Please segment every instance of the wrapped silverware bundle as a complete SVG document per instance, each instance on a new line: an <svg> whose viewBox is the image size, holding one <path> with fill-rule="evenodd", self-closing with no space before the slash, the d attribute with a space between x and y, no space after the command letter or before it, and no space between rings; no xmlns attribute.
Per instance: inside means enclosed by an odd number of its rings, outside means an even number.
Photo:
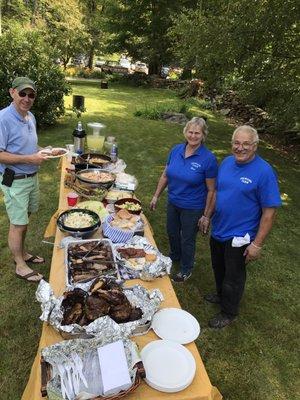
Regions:
<svg viewBox="0 0 300 400"><path fill-rule="evenodd" d="M109 338L103 337L99 337L92 339L84 339L68 340L42 349L42 395L48 396L48 400L61 400L66 399L70 400L81 399L117 399L133 391L139 384L141 380L145 375L142 363L135 343L127 339L122 338L118 333Z"/></svg>

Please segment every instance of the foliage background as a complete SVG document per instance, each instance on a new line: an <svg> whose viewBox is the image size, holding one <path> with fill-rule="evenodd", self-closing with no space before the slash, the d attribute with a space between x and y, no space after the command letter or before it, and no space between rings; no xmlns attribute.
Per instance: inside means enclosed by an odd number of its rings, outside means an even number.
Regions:
<svg viewBox="0 0 300 400"><path fill-rule="evenodd" d="M65 68L70 59L79 55L85 55L89 69L93 67L94 55L114 52L125 53L135 61L139 60L148 63L150 73L159 74L163 65L180 65L184 70L184 76L191 76L192 71L196 78L203 80L208 95L212 90L222 93L228 89L234 89L245 101L267 110L277 125L276 131L289 130L299 123L300 105L299 88L300 84L299 63L299 28L300 2L296 0L176 0L50 0L2 0L0 4L2 15L2 31L15 31L16 23L24 30L36 32L38 44L41 36L50 46L55 59L59 58Z"/></svg>
<svg viewBox="0 0 300 400"><path fill-rule="evenodd" d="M183 64L195 69L197 76L204 80L207 90L216 89L221 92L229 88L235 89L246 102L253 104L268 111L277 125L277 129L286 129L294 126L299 120L300 105L299 88L299 27L300 3L296 0L256 0L252 1L242 0L230 0L219 2L213 0L199 1L198 6L195 10L187 9L173 19L173 24L168 31L173 43L172 49L178 60Z"/></svg>
<svg viewBox="0 0 300 400"><path fill-rule="evenodd" d="M14 78L18 76L29 76L37 85L38 95L32 110L37 120L40 125L49 124L53 124L60 116L64 114L64 95L70 92L70 86L66 83L64 75L59 67L53 63L53 51L50 45L46 43L38 31L24 31L16 25L5 33L0 38L0 108L7 106L11 100L8 91Z"/></svg>

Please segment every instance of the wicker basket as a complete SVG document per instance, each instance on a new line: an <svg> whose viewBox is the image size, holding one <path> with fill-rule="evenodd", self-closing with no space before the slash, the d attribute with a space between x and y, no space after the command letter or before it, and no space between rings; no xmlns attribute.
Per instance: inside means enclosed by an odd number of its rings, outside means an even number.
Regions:
<svg viewBox="0 0 300 400"><path fill-rule="evenodd" d="M120 392L114 395L108 396L99 396L89 399L92 400L116 400L121 398L134 391L140 384L142 380L146 376L144 367L142 361L135 364L135 368L137 368L137 372L136 374L135 381L132 386L128 389ZM47 396L47 385L48 381L52 378L52 366L41 357L41 391L42 397Z"/></svg>

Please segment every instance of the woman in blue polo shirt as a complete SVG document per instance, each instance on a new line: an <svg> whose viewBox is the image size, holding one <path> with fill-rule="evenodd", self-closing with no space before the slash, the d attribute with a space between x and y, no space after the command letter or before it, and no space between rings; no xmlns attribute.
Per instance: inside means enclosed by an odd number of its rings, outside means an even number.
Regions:
<svg viewBox="0 0 300 400"><path fill-rule="evenodd" d="M215 179L217 175L217 161L215 156L203 145L208 133L206 122L203 118L193 117L186 125L183 131L186 142L173 147L168 157L166 166L160 178L155 192L150 204L150 209L155 210L158 199L165 188L168 187L167 224L167 231L169 239L170 251L170 256L173 262L180 262L180 271L172 280L176 282L183 282L188 279L191 275L194 264L195 248L195 243L199 225L201 220L204 227L208 228L210 208L214 194L215 186Z"/></svg>

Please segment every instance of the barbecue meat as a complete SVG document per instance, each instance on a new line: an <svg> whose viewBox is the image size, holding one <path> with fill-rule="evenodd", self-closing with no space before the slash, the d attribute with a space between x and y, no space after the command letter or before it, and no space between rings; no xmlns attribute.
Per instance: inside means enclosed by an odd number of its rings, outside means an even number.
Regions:
<svg viewBox="0 0 300 400"><path fill-rule="evenodd" d="M67 325L74 324L78 322L79 322L82 317L83 313L83 307L81 303L76 303L71 308L64 311L63 322L62 320L62 325Z"/></svg>
<svg viewBox="0 0 300 400"><path fill-rule="evenodd" d="M115 322L119 323L128 322L132 311L132 307L128 300L124 304L120 304L118 305L112 306L110 310L109 315Z"/></svg>
<svg viewBox="0 0 300 400"><path fill-rule="evenodd" d="M134 321L138 320L142 318L142 310L140 308L136 307L134 307L134 309L133 307L130 315L129 320L130 321Z"/></svg>
<svg viewBox="0 0 300 400"><path fill-rule="evenodd" d="M131 248L118 248L117 251L121 254L123 258L127 259L132 258L140 258L145 257L146 254L144 250L143 249Z"/></svg>
<svg viewBox="0 0 300 400"><path fill-rule="evenodd" d="M107 278L105 279L96 279L90 289L90 295L81 289L76 288L72 291L66 292L64 294L64 298L62 302L63 318L62 325L67 325L76 323L82 326L87 325L96 319L103 316L109 315L116 323L121 323L138 320L142 317L142 312L140 308L133 307L122 290L121 286L116 283L113 279Z"/></svg>
<svg viewBox="0 0 300 400"><path fill-rule="evenodd" d="M65 292L64 294L64 298L62 302L62 308L64 311L62 325L66 325L76 323L81 319L85 302L85 299L88 293L76 287L73 291Z"/></svg>
<svg viewBox="0 0 300 400"><path fill-rule="evenodd" d="M110 309L110 305L101 297L96 293L94 293L87 298L86 302L85 313L87 318L90 322L93 321L98 318L104 316L108 314Z"/></svg>
<svg viewBox="0 0 300 400"><path fill-rule="evenodd" d="M97 291L98 295L100 296L112 305L118 305L123 304L126 302L128 302L127 298L124 294L120 289L105 290L101 290L101 289Z"/></svg>

